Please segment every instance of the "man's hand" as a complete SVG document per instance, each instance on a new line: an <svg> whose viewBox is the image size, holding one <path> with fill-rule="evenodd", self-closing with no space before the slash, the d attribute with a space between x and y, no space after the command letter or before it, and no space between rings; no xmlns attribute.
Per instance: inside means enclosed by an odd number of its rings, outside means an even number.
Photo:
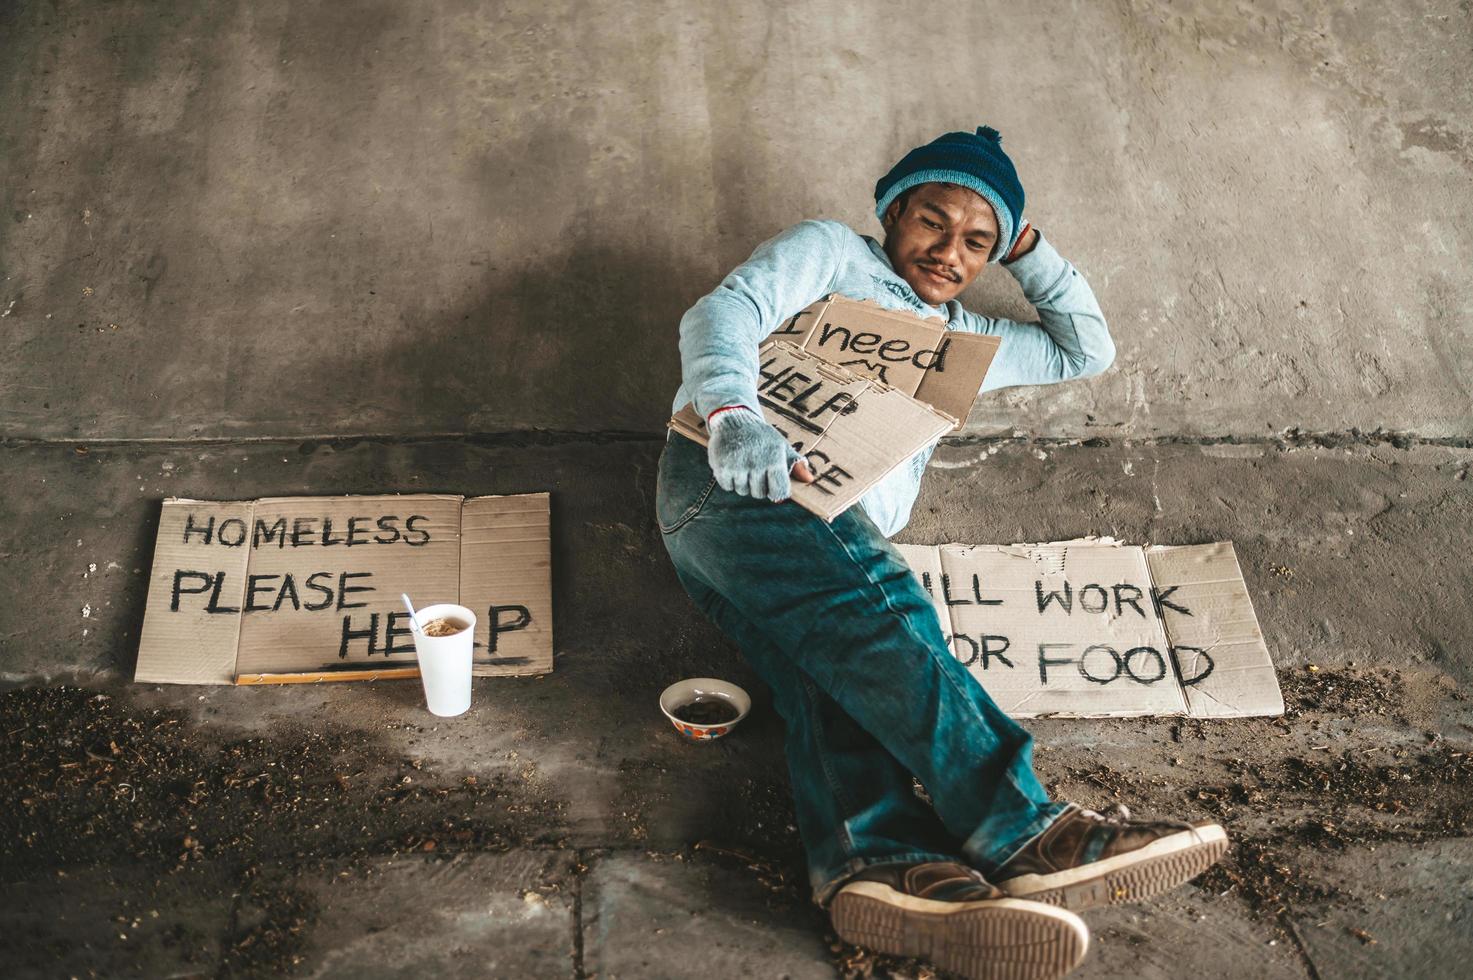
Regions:
<svg viewBox="0 0 1473 980"><path fill-rule="evenodd" d="M1005 263L1013 261L1030 252L1036 243L1038 236L1038 232L1027 219L1023 219L1022 230L1016 241L1014 246L1002 261Z"/></svg>
<svg viewBox="0 0 1473 980"><path fill-rule="evenodd" d="M791 491L789 475L803 483L811 483L815 478L798 452L791 447L774 427L745 407L729 407L712 413L708 420L709 435L708 460L719 485L727 491L777 502L789 498Z"/></svg>

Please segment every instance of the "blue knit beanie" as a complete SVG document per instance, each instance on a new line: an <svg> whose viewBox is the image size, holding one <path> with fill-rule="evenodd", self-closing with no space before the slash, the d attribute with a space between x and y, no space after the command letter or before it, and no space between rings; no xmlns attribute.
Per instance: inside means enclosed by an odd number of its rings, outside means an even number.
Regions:
<svg viewBox="0 0 1473 980"><path fill-rule="evenodd" d="M1011 252L1021 221L1024 203L1024 192L1012 162L1001 147L1001 136L994 128L982 126L973 134L958 132L948 133L907 153L875 186L876 213L883 223L885 210L894 199L907 189L929 182L949 182L972 190L984 197L992 206L998 222L998 239L988 262L997 262Z"/></svg>

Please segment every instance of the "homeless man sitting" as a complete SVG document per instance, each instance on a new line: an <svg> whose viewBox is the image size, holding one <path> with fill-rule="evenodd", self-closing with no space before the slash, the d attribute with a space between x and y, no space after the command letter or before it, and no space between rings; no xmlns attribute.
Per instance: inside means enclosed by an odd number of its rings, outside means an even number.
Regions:
<svg viewBox="0 0 1473 980"><path fill-rule="evenodd" d="M814 478L803 458L762 415L756 388L759 344L784 321L830 292L945 321L946 329L998 335L1002 340L981 390L1058 382L1100 374L1113 361L1114 345L1095 297L1082 275L1023 216L1024 191L996 131L985 126L972 133L949 133L906 154L875 186L876 212L885 232L883 244L834 221L804 220L764 243L687 312L680 323L681 385L672 408L691 403L710 428L708 448L671 433L660 460L656 508L662 536L681 582L700 609L730 638L769 687L786 727L785 752L815 901L829 910L838 936L884 953L928 958L939 967L973 977L1056 977L1083 958L1089 937L1075 910L1151 897L1199 875L1226 852L1227 836L1217 823L1141 822L1122 812L1105 815L1049 798L1033 771L1031 739L950 653L931 601L888 538L905 526L933 445L893 471L830 524L787 500L793 481ZM993 261L1004 265L1038 312L1038 324L991 318L963 308L955 298ZM930 806L913 790L913 776L929 791Z"/></svg>

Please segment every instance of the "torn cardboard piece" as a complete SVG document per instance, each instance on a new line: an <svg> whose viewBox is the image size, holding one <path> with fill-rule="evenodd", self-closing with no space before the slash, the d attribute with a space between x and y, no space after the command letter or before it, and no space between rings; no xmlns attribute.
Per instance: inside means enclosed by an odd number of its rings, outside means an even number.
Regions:
<svg viewBox="0 0 1473 980"><path fill-rule="evenodd" d="M465 605L477 614L473 672L479 675L534 674L552 670L551 580L549 494L464 499L453 495L266 498L257 501L217 502L169 499L163 505L135 680L160 683L275 683L419 676L412 636L399 594L408 593L420 606L447 600Z"/></svg>
<svg viewBox="0 0 1473 980"><path fill-rule="evenodd" d="M1231 542L1192 546L1153 546L1145 549L1146 559L1158 591L1157 606L1183 678L1201 678L1201 682L1183 684L1189 716L1198 717L1229 717L1284 714L1284 707L1276 673L1259 625Z"/></svg>
<svg viewBox="0 0 1473 980"><path fill-rule="evenodd" d="M884 477L966 419L999 344L999 337L946 330L944 323L831 294L788 320L758 347L758 399L764 416L806 459L817 480L811 484L792 483L792 500L830 522ZM669 428L703 445L710 443L704 420L687 404L672 417Z"/></svg>
<svg viewBox="0 0 1473 980"><path fill-rule="evenodd" d="M197 534L186 534L186 527L231 528L232 541L235 527L252 527L254 501L223 502L166 500L164 504L155 549L135 681L193 684L233 683L241 624L240 609L250 551L240 546L204 548ZM197 596L207 604L204 613L189 611ZM212 615L211 609L226 610Z"/></svg>
<svg viewBox="0 0 1473 980"><path fill-rule="evenodd" d="M785 321L768 339L792 343L797 348L852 372L890 386L954 419L956 427L966 420L1001 338L997 336L947 330L944 322L832 294Z"/></svg>
<svg viewBox="0 0 1473 980"><path fill-rule="evenodd" d="M553 665L549 494L536 494L465 499L461 510L460 603L477 613L474 673L480 676L521 675L550 672Z"/></svg>
<svg viewBox="0 0 1473 980"><path fill-rule="evenodd" d="M1121 717L1149 715L1220 717L1282 715L1284 708L1275 670L1260 630L1231 542L1184 546L1130 547L1114 541L1073 541L1029 545L897 545L931 598L954 656L965 665L1006 713L1014 717Z"/></svg>

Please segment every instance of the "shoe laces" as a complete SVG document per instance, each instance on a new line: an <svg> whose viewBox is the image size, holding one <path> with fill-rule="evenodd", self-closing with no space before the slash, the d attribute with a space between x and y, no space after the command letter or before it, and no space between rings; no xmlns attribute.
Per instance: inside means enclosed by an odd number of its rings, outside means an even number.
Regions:
<svg viewBox="0 0 1473 980"><path fill-rule="evenodd" d="M1080 814L1095 822L1124 825L1130 823L1133 819L1127 805L1117 803L1100 810L1079 807Z"/></svg>
<svg viewBox="0 0 1473 980"><path fill-rule="evenodd" d="M1172 819L1144 821L1135 819L1126 805L1117 803L1099 811L1081 808L1082 814L1088 819L1120 829L1127 829L1133 824L1152 824L1172 826L1184 830L1196 830L1189 821Z"/></svg>

